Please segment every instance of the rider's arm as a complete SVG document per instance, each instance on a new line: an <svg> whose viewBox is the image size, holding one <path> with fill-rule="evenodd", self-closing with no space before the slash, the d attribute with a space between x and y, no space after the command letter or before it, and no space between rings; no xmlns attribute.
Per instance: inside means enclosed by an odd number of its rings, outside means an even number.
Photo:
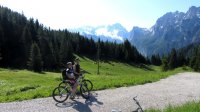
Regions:
<svg viewBox="0 0 200 112"><path fill-rule="evenodd" d="M76 72L76 66L74 65L73 67L74 73L80 75L80 73Z"/></svg>

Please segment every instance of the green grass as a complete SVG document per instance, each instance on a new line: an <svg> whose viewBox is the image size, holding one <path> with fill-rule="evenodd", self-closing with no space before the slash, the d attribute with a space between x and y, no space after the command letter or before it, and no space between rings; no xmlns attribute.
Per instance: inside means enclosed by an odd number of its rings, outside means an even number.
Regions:
<svg viewBox="0 0 200 112"><path fill-rule="evenodd" d="M192 101L194 102L189 102L183 105L179 106L169 106L166 108L162 110L151 109L144 111L147 112L200 112L200 102L196 102Z"/></svg>
<svg viewBox="0 0 200 112"><path fill-rule="evenodd" d="M172 71L164 72L160 71L160 67L154 66L149 66L145 67L145 68L152 69L154 70L150 70L144 69L144 67L135 67L127 64L114 62L106 62L108 63L102 62L100 64L100 75L97 75L97 64L93 61L87 58L80 58L81 61L80 64L83 69L89 72L90 73L86 74L86 79L88 79L92 81L94 85L94 90L98 90L118 87L142 84L153 82L160 80L161 78L165 78L176 73L185 71L185 69L181 68L176 69ZM61 73L59 73L45 72L41 74L32 72L27 70L13 70L0 68L0 102L7 102L14 101L18 100L18 101L37 98L51 96L51 94L53 90L60 82L61 77ZM186 67L187 71L190 71L190 69Z"/></svg>

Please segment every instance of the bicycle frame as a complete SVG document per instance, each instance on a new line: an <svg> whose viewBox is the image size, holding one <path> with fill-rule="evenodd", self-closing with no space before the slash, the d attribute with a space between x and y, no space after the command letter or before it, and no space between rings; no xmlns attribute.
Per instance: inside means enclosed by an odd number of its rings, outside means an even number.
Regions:
<svg viewBox="0 0 200 112"><path fill-rule="evenodd" d="M84 81L84 75L80 76L79 76L77 80L76 81L76 82L78 85L79 86L83 85L82 84L83 79ZM69 81L71 80L64 80L64 83L70 82L68 83L73 84ZM67 89L68 85L65 85L65 89ZM73 87L73 85L70 85L71 90Z"/></svg>

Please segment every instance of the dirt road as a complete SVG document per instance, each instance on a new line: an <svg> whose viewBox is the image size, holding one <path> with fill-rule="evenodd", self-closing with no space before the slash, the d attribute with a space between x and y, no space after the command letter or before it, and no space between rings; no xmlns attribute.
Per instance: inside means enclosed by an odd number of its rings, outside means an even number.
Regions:
<svg viewBox="0 0 200 112"><path fill-rule="evenodd" d="M189 101L195 100L200 101L200 73L194 73L188 72L186 73L180 73L157 82L141 85L129 87L123 87L115 89L111 89L99 91L92 92L92 97L88 100L86 100L81 97L77 98L73 101L69 100L63 103L57 103L51 98L53 97L29 100L20 102L0 103L0 112L78 112L110 112L116 110L126 112L132 111L137 108L132 99L134 96L138 96L138 99L144 109L151 108L163 108L169 104L174 105L179 105Z"/></svg>

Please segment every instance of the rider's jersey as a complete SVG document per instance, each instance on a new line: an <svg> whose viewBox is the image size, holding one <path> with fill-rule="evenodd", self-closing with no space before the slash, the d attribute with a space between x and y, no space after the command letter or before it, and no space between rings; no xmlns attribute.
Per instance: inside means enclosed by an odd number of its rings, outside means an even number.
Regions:
<svg viewBox="0 0 200 112"><path fill-rule="evenodd" d="M70 78L74 77L74 73L73 68L67 68L66 70L66 74L68 78Z"/></svg>

